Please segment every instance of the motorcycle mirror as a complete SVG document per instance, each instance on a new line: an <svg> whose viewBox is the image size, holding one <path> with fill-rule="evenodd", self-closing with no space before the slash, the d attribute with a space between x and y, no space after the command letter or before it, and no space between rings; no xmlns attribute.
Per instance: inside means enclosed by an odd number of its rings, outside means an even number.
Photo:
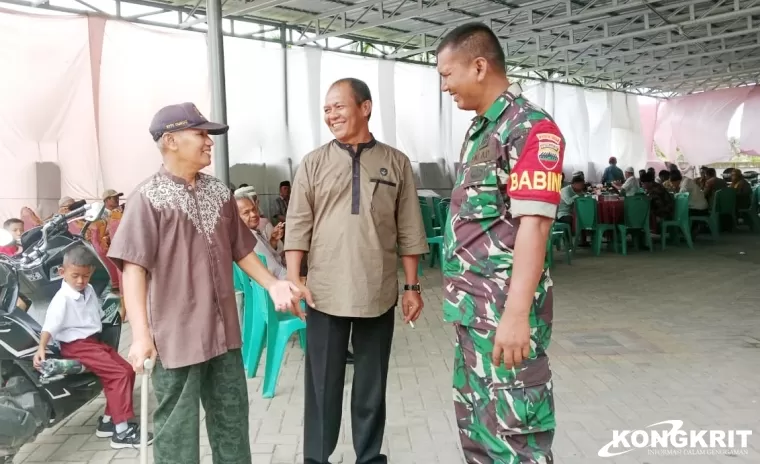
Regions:
<svg viewBox="0 0 760 464"><path fill-rule="evenodd" d="M11 245L15 243L15 239L12 234L8 231L4 229L0 229L0 246L7 246Z"/></svg>
<svg viewBox="0 0 760 464"><path fill-rule="evenodd" d="M91 204L90 203L90 207L84 215L84 219L91 222L99 218L104 208L104 202L96 202Z"/></svg>
<svg viewBox="0 0 760 464"><path fill-rule="evenodd" d="M86 205L87 204L86 200L78 200L68 206L68 211L73 211L78 209Z"/></svg>

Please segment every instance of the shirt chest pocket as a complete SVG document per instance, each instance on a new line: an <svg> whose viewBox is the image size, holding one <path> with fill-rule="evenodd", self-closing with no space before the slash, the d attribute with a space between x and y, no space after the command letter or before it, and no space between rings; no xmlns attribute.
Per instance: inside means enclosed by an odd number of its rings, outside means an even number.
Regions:
<svg viewBox="0 0 760 464"><path fill-rule="evenodd" d="M499 176L499 168L496 161L490 161L483 163L463 166L463 179L460 187L462 196L459 211L459 219L473 221L497 218L503 216L506 209L506 205L502 191L502 182Z"/></svg>
<svg viewBox="0 0 760 464"><path fill-rule="evenodd" d="M398 187L397 183L391 180L376 178L370 178L370 184L372 189L371 204L371 209L373 216L385 218L395 216L396 208L396 202L398 194Z"/></svg>

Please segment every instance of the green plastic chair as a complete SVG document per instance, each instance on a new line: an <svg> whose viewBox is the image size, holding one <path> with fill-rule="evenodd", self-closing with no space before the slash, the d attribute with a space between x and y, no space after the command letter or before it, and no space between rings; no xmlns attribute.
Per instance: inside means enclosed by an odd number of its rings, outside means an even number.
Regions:
<svg viewBox="0 0 760 464"><path fill-rule="evenodd" d="M645 195L635 195L624 198L624 223L617 225L620 240L621 252L622 255L627 255L627 234L631 233L633 241L638 250L638 242L636 239L639 233L643 234L646 244L651 252L653 248L651 233L649 225L650 221L650 201Z"/></svg>
<svg viewBox="0 0 760 464"><path fill-rule="evenodd" d="M718 211L718 207L723 189L722 189L715 192L713 201L709 209L709 214L706 216L691 216L689 220L690 224L699 223L703 223L707 225L710 231L711 237L714 240L718 240L720 233L720 215Z"/></svg>
<svg viewBox="0 0 760 464"><path fill-rule="evenodd" d="M264 348L267 320L265 313L261 307L256 308L255 301L250 279L245 273L237 264L233 264L233 276L235 289L243 292L244 298L242 333L243 344L242 349L245 370L248 378L255 377L258 370L260 358Z"/></svg>
<svg viewBox="0 0 760 464"><path fill-rule="evenodd" d="M564 249L566 261L568 265L571 265L572 240L568 224L555 222L547 238L545 265L548 268L552 268L554 264L554 257L553 255L555 246L558 251ZM555 226L561 226L556 229ZM567 229L562 226L568 226Z"/></svg>
<svg viewBox="0 0 760 464"><path fill-rule="evenodd" d="M440 218L441 223L439 223L441 234L442 234L445 228L446 222L450 220L449 216L450 204L450 199L444 199L438 202L436 212L436 217Z"/></svg>
<svg viewBox="0 0 760 464"><path fill-rule="evenodd" d="M716 190L714 201L717 213L719 218L723 216L731 216L731 231L735 230L737 221L736 200L736 190L732 188L728 187L717 191Z"/></svg>
<svg viewBox="0 0 760 464"><path fill-rule="evenodd" d="M760 231L760 186L756 186L752 191L749 208L745 209L739 209L737 212L737 217L745 218L752 232L756 232Z"/></svg>
<svg viewBox="0 0 760 464"><path fill-rule="evenodd" d="M428 245L430 248L430 268L434 267L436 259L440 257L440 251L443 241L443 237L441 234L441 227L434 227L432 211L430 207L427 203L420 203L421 212Z"/></svg>
<svg viewBox="0 0 760 464"><path fill-rule="evenodd" d="M434 226L442 229L444 224L443 225L444 218L441 217L439 213L439 209L442 199L439 197L432 197L432 210L434 222Z"/></svg>
<svg viewBox="0 0 760 464"><path fill-rule="evenodd" d="M665 251L667 239L668 228L674 227L678 228L684 237L689 248L693 250L693 242L691 237L689 211L689 192L675 194L675 208L673 220L663 220L661 223L661 249Z"/></svg>
<svg viewBox="0 0 760 464"><path fill-rule="evenodd" d="M262 329L252 329L252 338L244 339L244 347L250 340L250 348L244 361L249 378L255 376L262 352L264 341L263 332L266 332L266 362L262 397L267 398L273 398L277 382L288 343L293 333L298 332L300 345L305 351L306 347L306 323L292 314L275 311L274 305L267 291L256 282L248 278L248 287L250 287L250 307L246 302L246 311L253 315L260 314L262 319L266 318ZM259 258L266 266L266 258L259 254ZM257 317L251 317L254 321L258 322ZM301 305L305 308L303 301ZM247 366L251 366L250 371Z"/></svg>
<svg viewBox="0 0 760 464"><path fill-rule="evenodd" d="M431 248L431 252L435 253L435 248L440 249L440 261L443 262L443 255L442 236L446 221L450 220L449 216L450 204L451 198L441 198L433 197L433 202L436 206L434 220L432 225L433 237L431 242L425 218L425 212L430 210L429 203L426 197L418 197L423 217L423 221L428 237L428 243ZM418 276L424 276L422 259L418 265ZM434 267L434 259L431 253L430 266Z"/></svg>
<svg viewBox="0 0 760 464"><path fill-rule="evenodd" d="M558 222L554 221L552 228L553 232L559 232L563 233L562 242L560 242L560 247L564 243L572 253L575 251L573 244L572 228L570 224L562 222ZM560 250L560 248L557 249Z"/></svg>
<svg viewBox="0 0 760 464"><path fill-rule="evenodd" d="M593 231L593 251L596 256L600 256L603 234L607 231L612 231L613 237L611 243L615 252L617 252L617 232L614 224L606 224L598 223L598 206L597 202L593 197L585 196L577 197L574 203L576 231L573 244L573 248L577 248L579 242L583 231Z"/></svg>

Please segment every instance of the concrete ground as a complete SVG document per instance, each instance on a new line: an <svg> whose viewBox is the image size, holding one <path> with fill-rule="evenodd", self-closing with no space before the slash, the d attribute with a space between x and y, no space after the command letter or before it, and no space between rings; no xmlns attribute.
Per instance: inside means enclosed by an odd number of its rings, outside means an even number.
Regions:
<svg viewBox="0 0 760 464"><path fill-rule="evenodd" d="M581 249L570 267L558 256L554 271L556 307L554 337L549 351L554 373L558 427L554 447L557 464L617 463L622 464L718 463L739 464L760 462L760 255L760 236L745 234L724 235L718 244L698 240L696 249L670 248L664 252L632 252L626 257L607 252L598 258ZM452 412L451 394L452 328L441 322L441 273L428 269L423 280L426 309L415 330L398 322L389 376L388 413L385 446L391 463L462 463ZM251 442L254 463L302 463L303 354L297 344L291 344L279 380L276 397L268 401L261 397L262 378L249 379ZM737 454L674 456L641 449L612 458L598 458L598 450L612 439L613 430L638 430L665 420L682 420L684 430L721 430L750 429L749 448ZM138 463L137 450L112 451L107 440L95 438L94 429L105 400L98 398L56 428L45 432L17 456L16 463ZM352 372L349 367L345 387L344 420L341 438L332 462L354 463L348 409ZM208 443L202 447L203 462L212 463ZM123 354L130 339L128 325L123 338ZM134 405L139 412L139 391Z"/></svg>

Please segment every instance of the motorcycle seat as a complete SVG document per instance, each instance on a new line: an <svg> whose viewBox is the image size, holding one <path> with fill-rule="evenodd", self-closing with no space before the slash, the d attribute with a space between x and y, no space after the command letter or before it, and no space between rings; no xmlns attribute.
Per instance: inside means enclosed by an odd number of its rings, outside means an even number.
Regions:
<svg viewBox="0 0 760 464"><path fill-rule="evenodd" d="M42 332L42 328L39 322L36 320L25 311L17 307L16 307L7 315L10 317L26 325L36 333L36 334L40 334Z"/></svg>

